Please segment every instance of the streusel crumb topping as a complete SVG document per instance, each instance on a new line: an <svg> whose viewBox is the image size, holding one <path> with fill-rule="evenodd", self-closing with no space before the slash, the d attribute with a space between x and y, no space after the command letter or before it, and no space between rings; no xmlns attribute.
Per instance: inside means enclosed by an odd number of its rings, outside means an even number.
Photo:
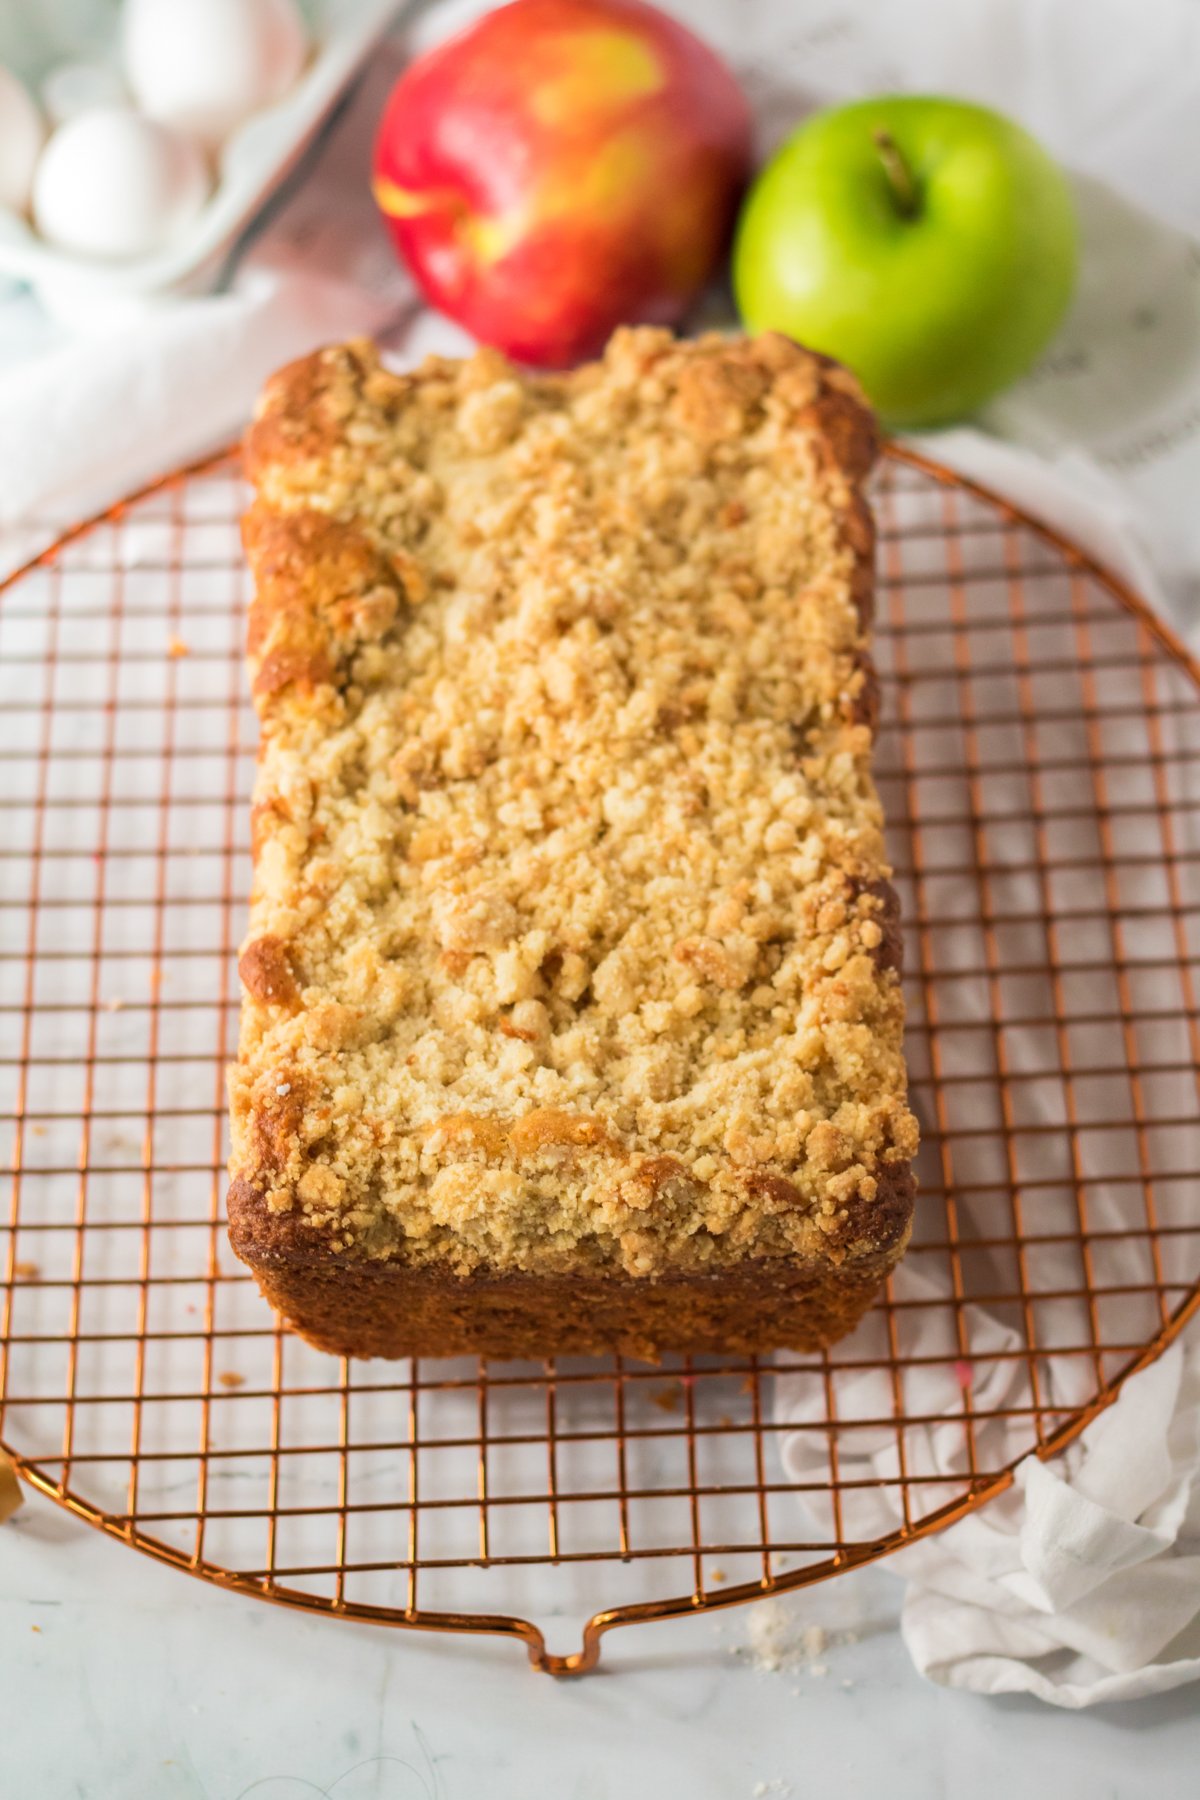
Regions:
<svg viewBox="0 0 1200 1800"><path fill-rule="evenodd" d="M609 1265L644 1274L772 1255L852 1256L872 1249L872 1203L888 1171L913 1156L879 806L870 773L872 691L865 651L872 532L858 489L874 451L868 417L848 376L782 339L677 341L655 329L620 331L601 363L562 377L524 378L492 351L393 375L365 342L318 353L269 385L246 449L257 496L244 525L256 585L249 654L261 724L251 927L240 963L246 994L234 1094L233 1170L275 1211L295 1214L324 1246L468 1269Z"/></svg>

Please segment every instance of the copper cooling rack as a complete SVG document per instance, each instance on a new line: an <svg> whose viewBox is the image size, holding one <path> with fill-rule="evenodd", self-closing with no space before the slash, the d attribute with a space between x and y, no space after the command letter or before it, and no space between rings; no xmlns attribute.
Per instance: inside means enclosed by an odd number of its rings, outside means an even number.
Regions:
<svg viewBox="0 0 1200 1800"><path fill-rule="evenodd" d="M908 930L909 1054L924 1138L917 1239L887 1298L856 1335L824 1356L674 1361L658 1368L627 1362L340 1364L281 1331L224 1241L224 1063L233 1046L254 739L239 666L246 584L236 536L243 491L232 453L177 475L71 534L0 590L0 1129L9 1166L0 1375L3 1441L22 1475L81 1519L177 1567L238 1591L337 1616L523 1639L535 1666L565 1674L593 1666L608 1628L730 1604L832 1576L951 1522L1005 1488L1021 1455L1059 1451L1200 1306L1196 970L1200 883L1200 671L1134 595L1049 531L929 461L892 449L880 474L880 776ZM551 1654L535 1616L583 1637L573 1654Z"/></svg>

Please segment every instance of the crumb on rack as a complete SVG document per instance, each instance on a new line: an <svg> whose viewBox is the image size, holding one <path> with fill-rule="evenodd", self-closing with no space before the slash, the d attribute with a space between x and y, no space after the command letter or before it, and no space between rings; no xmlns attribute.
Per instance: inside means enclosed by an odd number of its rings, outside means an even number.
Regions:
<svg viewBox="0 0 1200 1800"><path fill-rule="evenodd" d="M709 1572L709 1579L711 1583L718 1585L725 1583L727 1579L727 1574L724 1568L720 1567L714 1567Z"/></svg>
<svg viewBox="0 0 1200 1800"><path fill-rule="evenodd" d="M224 1370L219 1373L217 1378L220 1385L228 1389L239 1388L245 1384L246 1377L235 1370Z"/></svg>
<svg viewBox="0 0 1200 1800"><path fill-rule="evenodd" d="M667 1413L679 1411L683 1392L681 1383L677 1381L650 1392L651 1402L660 1410Z"/></svg>
<svg viewBox="0 0 1200 1800"><path fill-rule="evenodd" d="M176 635L171 635L168 640L167 655L174 660L189 656L191 647L184 639Z"/></svg>
<svg viewBox="0 0 1200 1800"><path fill-rule="evenodd" d="M105 1003L106 1010L111 1013L115 1013L123 1009L125 1002L120 996L111 996Z"/></svg>
<svg viewBox="0 0 1200 1800"><path fill-rule="evenodd" d="M13 1270L15 1277L29 1281L35 1279L40 1275L40 1265L34 1261L22 1260L14 1263Z"/></svg>

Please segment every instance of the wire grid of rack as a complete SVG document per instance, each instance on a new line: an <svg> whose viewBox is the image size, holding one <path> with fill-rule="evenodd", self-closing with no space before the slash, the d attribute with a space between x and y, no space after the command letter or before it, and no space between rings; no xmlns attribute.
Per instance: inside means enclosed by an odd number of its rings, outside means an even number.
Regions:
<svg viewBox="0 0 1200 1800"><path fill-rule="evenodd" d="M609 1627L718 1607L828 1577L914 1540L1004 1489L1020 1456L1063 1447L1200 1306L1197 942L1200 889L1200 672L1138 599L1062 539L936 464L891 448L876 483L881 562L876 654L884 700L877 763L908 932L909 1060L924 1139L915 1244L885 1299L855 1336L821 1356L522 1363L338 1363L281 1330L224 1241L224 1070L237 1026L236 952L249 880L247 799L256 744L239 663L247 585L237 539L243 489L234 452L177 474L71 534L0 589L0 1147L12 1171L3 1231L0 1400L4 1445L32 1484L121 1541L237 1591L329 1613L435 1630L498 1632L523 1640L535 1665L562 1674L590 1668ZM533 1615L583 1622L581 1648L552 1654Z"/></svg>

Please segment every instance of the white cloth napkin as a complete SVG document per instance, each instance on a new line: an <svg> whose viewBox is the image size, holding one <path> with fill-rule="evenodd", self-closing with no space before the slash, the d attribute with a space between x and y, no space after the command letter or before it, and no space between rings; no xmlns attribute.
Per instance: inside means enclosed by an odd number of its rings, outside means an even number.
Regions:
<svg viewBox="0 0 1200 1800"><path fill-rule="evenodd" d="M1024 1691L1070 1709L1162 1691L1200 1676L1200 1343L1172 1345L1157 1362L1127 1383L1112 1408L1092 1424L1077 1449L1048 1464L1031 1457L1020 1465L1013 1490L936 1541L917 1544L897 1561L908 1583L902 1621L903 1636L918 1669L942 1684L989 1693Z"/></svg>
<svg viewBox="0 0 1200 1800"><path fill-rule="evenodd" d="M1116 1402L1093 1422L1078 1442L1048 1464L1031 1455L1018 1465L1012 1489L956 1525L897 1554L887 1566L906 1581L901 1632L920 1672L944 1685L991 1694L1021 1690L1068 1709L1160 1692L1200 1677L1200 1341L1193 1335L1125 1384ZM904 1431L905 1465L929 1474L962 1475L967 1467L962 1411L964 1370L956 1336L935 1306L950 1290L909 1261L895 1275L900 1358L941 1355L945 1361L905 1373L907 1408L938 1420ZM840 1435L838 1449L843 1531L865 1539L893 1531L903 1520L896 1432L884 1426ZM963 1308L972 1398L979 1414L1029 1405L1029 1384L1023 1359L999 1359L1020 1346L1015 1334L978 1306ZM803 1428L825 1420L826 1396L800 1376L779 1376L775 1417L801 1428L783 1439L783 1466L796 1482L824 1482L829 1474L825 1433ZM886 1368L835 1373L835 1405L845 1419L887 1417L892 1410L891 1373ZM976 1429L978 1459L996 1467L1028 1441L1028 1422L991 1419ZM1040 1400L1068 1410L1083 1398L1071 1361L1040 1362ZM932 1480L909 1488L914 1516L945 1502L948 1490ZM808 1509L821 1531L830 1529L829 1507L809 1502ZM877 1319L863 1333L868 1342L879 1329Z"/></svg>
<svg viewBox="0 0 1200 1800"><path fill-rule="evenodd" d="M1134 31L1124 0L982 0L970 7L944 0L664 0L732 58L752 94L766 149L816 101L890 89L954 93L987 101L1025 120L1075 171L1086 245L1080 296L1062 335L1038 369L990 411L990 430L940 434L932 451L1065 527L1169 609L1187 631L1200 607L1200 172L1193 124L1200 111L1200 12L1185 0L1140 0ZM20 294L0 298L0 573L43 545L54 529L237 432L266 373L321 341L374 330L403 358L464 346L460 332L421 309L376 220L366 184L374 122L404 52L398 44L378 53L357 95L250 244L222 293L103 318L86 338L65 338ZM918 1667L937 1680L990 1693L1020 1687L1067 1706L1153 1691L1200 1674L1200 1644L1187 1640L1200 1608L1200 1363L1195 1345L1169 1350L1057 1464L1025 1463L1011 1492L979 1514L907 1551L892 1565L909 1580L903 1631ZM959 1358L941 1313L897 1313L902 1333L917 1319L933 1364L919 1404L935 1420L910 1447L943 1473L963 1468ZM1009 1335L1002 1322L969 1308L971 1377L978 1399L1009 1390L1022 1364L996 1360ZM778 1415L798 1426L783 1447L787 1470L801 1480L819 1472L824 1435L802 1429L826 1401L781 1378ZM846 1529L871 1534L894 1525L899 1496L887 1487L858 1489ZM412 40L423 45L480 9L479 0L456 0L421 17ZM891 1411L870 1385L878 1376L837 1376L839 1406ZM894 1475L895 1433L855 1445L865 1475ZM1066 1408L1082 1399L1070 1362L1043 1370L1047 1391ZM913 1257L896 1278L901 1296L940 1278Z"/></svg>

